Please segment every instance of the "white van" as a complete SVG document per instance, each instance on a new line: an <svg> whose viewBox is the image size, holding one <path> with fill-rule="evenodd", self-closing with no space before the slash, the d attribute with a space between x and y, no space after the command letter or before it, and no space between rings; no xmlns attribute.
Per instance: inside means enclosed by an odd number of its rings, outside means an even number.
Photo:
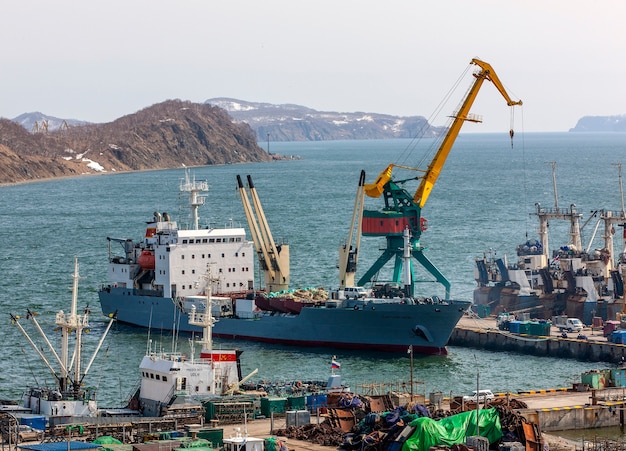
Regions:
<svg viewBox="0 0 626 451"><path fill-rule="evenodd" d="M367 291L362 287L345 287L344 290L344 295L346 299L354 299L365 298L367 295Z"/></svg>

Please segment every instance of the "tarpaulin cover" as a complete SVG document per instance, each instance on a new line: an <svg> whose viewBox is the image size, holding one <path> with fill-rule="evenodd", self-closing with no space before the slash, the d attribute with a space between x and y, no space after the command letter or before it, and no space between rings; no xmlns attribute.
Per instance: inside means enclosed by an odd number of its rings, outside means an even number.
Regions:
<svg viewBox="0 0 626 451"><path fill-rule="evenodd" d="M455 444L464 444L467 437L476 435L476 411L469 411L438 420L434 420L430 418L417 418L409 424L416 427L415 432L403 444L402 451L428 451L431 446L444 445L450 447ZM500 421L497 411L493 408L479 410L479 435L488 439L490 444L497 442L502 436Z"/></svg>
<svg viewBox="0 0 626 451"><path fill-rule="evenodd" d="M97 438L91 443L98 444L122 444L122 442L115 438L111 436L101 436Z"/></svg>

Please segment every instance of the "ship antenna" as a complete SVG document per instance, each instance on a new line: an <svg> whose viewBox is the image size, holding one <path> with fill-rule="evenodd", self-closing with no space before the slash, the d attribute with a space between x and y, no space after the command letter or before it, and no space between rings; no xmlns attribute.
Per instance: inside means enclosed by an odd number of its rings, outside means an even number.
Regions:
<svg viewBox="0 0 626 451"><path fill-rule="evenodd" d="M620 190L620 194L622 213L622 217L626 217L626 211L624 201L623 185L622 178L622 166L621 162L620 162L612 164L618 168L618 177Z"/></svg>
<svg viewBox="0 0 626 451"><path fill-rule="evenodd" d="M191 211L192 226L193 230L198 230L199 224L198 208L205 203L206 194L199 194L203 192L206 193L209 189L207 181L196 181L194 176L192 179L190 176L189 170L186 170L184 182L182 180L180 186L180 191L189 193L189 204Z"/></svg>

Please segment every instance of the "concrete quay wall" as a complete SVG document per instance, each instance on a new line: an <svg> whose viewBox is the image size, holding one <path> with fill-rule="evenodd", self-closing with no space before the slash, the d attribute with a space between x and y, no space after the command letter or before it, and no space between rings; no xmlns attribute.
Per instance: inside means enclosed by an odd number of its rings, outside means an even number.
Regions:
<svg viewBox="0 0 626 451"><path fill-rule="evenodd" d="M518 412L529 421L537 424L542 432L549 432L580 429L589 429L619 426L624 425L624 414L623 405L616 406L598 405L592 406L579 406L546 408L537 410L527 409L523 409Z"/></svg>
<svg viewBox="0 0 626 451"><path fill-rule="evenodd" d="M573 358L588 361L599 361L619 363L626 359L626 345L611 343L603 340L550 337L537 337L513 334L497 329L480 329L460 325L455 328L448 343L452 346L472 347L491 350L502 350L534 355L564 358Z"/></svg>

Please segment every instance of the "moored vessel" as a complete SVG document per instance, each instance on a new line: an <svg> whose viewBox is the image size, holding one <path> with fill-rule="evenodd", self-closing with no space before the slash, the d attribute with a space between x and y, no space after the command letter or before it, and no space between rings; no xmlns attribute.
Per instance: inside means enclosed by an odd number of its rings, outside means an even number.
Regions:
<svg viewBox="0 0 626 451"><path fill-rule="evenodd" d="M592 216L585 222L586 226L593 217L597 217L597 223L587 245L583 245L581 220L583 215L573 204L565 208L559 206L556 189L555 164L552 163L555 206L547 209L536 202L534 214L537 218L539 239L528 240L516 248L517 260L512 264L508 263L506 257L497 258L492 254L476 259L475 278L477 286L474 292L474 303L480 306L487 306L492 315L505 311L512 314L525 313L534 318L547 319L563 314L580 319L586 324L592 324L593 318L598 317L607 320L615 319L623 310L624 251L615 257L613 241L616 233L615 226L622 227L626 224L626 214L622 205L622 211L598 210L592 212ZM560 221L569 222L569 240L550 254L548 235L549 221ZM603 225L602 246L592 250L592 243L601 225ZM621 171L620 167L620 193L621 189Z"/></svg>
<svg viewBox="0 0 626 451"><path fill-rule="evenodd" d="M114 313L120 322L148 328L186 332L200 332L201 328L189 321L191 313L207 313L205 287L199 281L210 258L210 267L218 282L211 282L210 290L216 293L209 311L216 320L212 327L212 336L289 345L406 353L409 346L413 346L414 352L428 354L446 354L445 347L454 327L469 306L470 302L411 297L348 299L338 296L334 300L322 289L322 296L302 298L291 292L275 296L253 292L254 261L252 243L247 242L244 229L197 229L183 231L166 215L155 215L143 240L137 243L129 239L108 239L122 244L123 256L109 256L109 284L101 288L99 295L102 310L105 315ZM139 264L138 259L147 252L155 254L155 269ZM272 255L259 250L256 254L265 256L271 266ZM285 267L280 274L289 274ZM233 259L240 264L233 267ZM285 284L275 284L282 289Z"/></svg>
<svg viewBox="0 0 626 451"><path fill-rule="evenodd" d="M44 416L52 423L73 417L83 416L99 416L95 389L90 390L85 388L85 379L115 319L111 318L88 364L84 368L82 363L83 337L89 327L89 310L87 306L81 316L78 311L78 291L79 269L78 259L74 258L74 265L72 297L69 312L59 311L55 317L56 330L60 331L60 348L56 349L51 338L47 336L37 319L37 313L29 309L24 319L20 315L10 314L12 323L17 326L54 377L57 383L56 387L40 386L32 386L24 393L22 401L23 407L30 409L31 413ZM22 324L23 320L30 321L40 336L39 340L31 336ZM70 339L74 343L72 351Z"/></svg>

